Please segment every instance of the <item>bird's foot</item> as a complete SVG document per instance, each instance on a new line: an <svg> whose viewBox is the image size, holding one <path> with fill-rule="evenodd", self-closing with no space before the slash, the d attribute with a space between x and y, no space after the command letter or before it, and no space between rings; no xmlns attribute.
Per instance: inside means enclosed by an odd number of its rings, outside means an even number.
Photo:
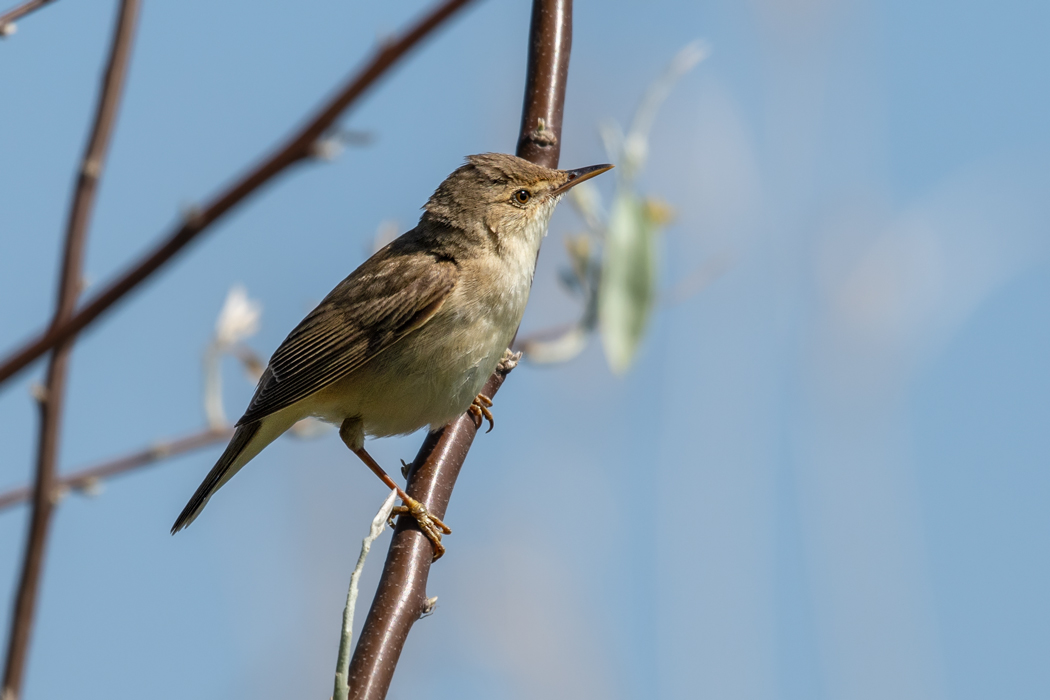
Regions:
<svg viewBox="0 0 1050 700"><path fill-rule="evenodd" d="M494 418L492 413L489 409L493 404L492 399L483 394L478 394L475 398L468 410L475 424L476 429L480 429L485 419L489 421L489 429L485 432L491 432L494 426Z"/></svg>
<svg viewBox="0 0 1050 700"><path fill-rule="evenodd" d="M507 348L497 366L497 371L502 374L506 375L516 367L522 356L522 352L514 352Z"/></svg>
<svg viewBox="0 0 1050 700"><path fill-rule="evenodd" d="M446 552L441 540L443 534L451 534L451 529L437 517L431 514L421 502L409 497L400 505L393 508L387 522L393 527L394 525L393 519L395 515L408 515L415 519L421 531L431 541L433 549L433 561L437 560Z"/></svg>

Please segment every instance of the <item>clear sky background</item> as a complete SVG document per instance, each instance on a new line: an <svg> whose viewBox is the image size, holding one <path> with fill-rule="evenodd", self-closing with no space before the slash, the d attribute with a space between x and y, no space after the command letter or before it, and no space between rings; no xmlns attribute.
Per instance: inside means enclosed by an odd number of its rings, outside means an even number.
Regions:
<svg viewBox="0 0 1050 700"><path fill-rule="evenodd" d="M610 374L597 343L566 366L519 368L496 399L497 429L476 441L449 508L449 551L429 579L438 610L413 629L389 697L495 698L974 699L1050 695L1050 459L1050 176L1050 4L1028 0L607 2L579 0L561 160L565 168L605 161L596 126L603 118L626 123L646 86L682 45L703 37L714 54L680 82L657 120L642 188L677 210L662 243L666 287L713 259L733 260L726 272L700 293L659 311L634 369L623 379ZM331 433L315 440L281 439L238 475L185 534L168 536L170 524L220 451L215 447L112 482L96 497L71 496L57 510L25 690L25 698L328 698L346 586L361 540L386 491ZM430 191L469 153L513 150L520 117L528 3L490 0L465 12L368 95L343 123L375 138L330 162L301 166L243 205L80 340L74 356L61 454L65 471L203 426L201 357L227 290L239 282L264 306L262 329L250 344L266 357L308 309L365 258L382 221L410 229ZM87 282L106 280L198 202L286 134L384 36L417 15L424 3L187 2L146 2L125 101L90 233ZM0 48L0 348L10 348L40 327L52 310L62 227L116 6L65 0L26 18ZM38 422L28 388L42 376L39 364L0 391L0 487L19 485L29 477ZM551 224L524 329L537 329L574 318L579 306L556 284L565 236L580 225L565 205ZM28 511L0 512L0 628L6 633ZM372 442L373 455L390 468L415 454L422 435ZM253 389L230 360L225 367L227 413L238 416ZM388 534L368 562L362 600L371 600Z"/></svg>

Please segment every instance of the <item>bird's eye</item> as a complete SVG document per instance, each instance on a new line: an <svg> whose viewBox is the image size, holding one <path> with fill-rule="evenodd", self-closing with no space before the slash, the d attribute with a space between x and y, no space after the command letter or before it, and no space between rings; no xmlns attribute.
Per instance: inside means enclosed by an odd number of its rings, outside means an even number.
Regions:
<svg viewBox="0 0 1050 700"><path fill-rule="evenodd" d="M517 191L513 195L513 200L518 204L522 205L527 204L530 200L532 195L528 190L522 189Z"/></svg>

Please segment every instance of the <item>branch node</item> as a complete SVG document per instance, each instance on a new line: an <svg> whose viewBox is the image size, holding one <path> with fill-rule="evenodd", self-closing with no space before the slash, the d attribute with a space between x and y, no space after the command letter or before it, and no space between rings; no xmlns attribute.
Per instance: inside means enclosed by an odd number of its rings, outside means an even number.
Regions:
<svg viewBox="0 0 1050 700"><path fill-rule="evenodd" d="M43 405L48 401L49 393L46 387L39 383L34 383L29 387L29 392L31 396L38 404Z"/></svg>
<svg viewBox="0 0 1050 700"><path fill-rule="evenodd" d="M17 31L17 27L16 23L12 22L8 22L0 25L0 38L9 36L15 34Z"/></svg>
<svg viewBox="0 0 1050 700"><path fill-rule="evenodd" d="M101 479L94 477L89 477L72 486L80 493L86 496L99 496L103 491L103 487Z"/></svg>
<svg viewBox="0 0 1050 700"><path fill-rule="evenodd" d="M433 614L436 608L438 597L436 596L426 598L419 619L422 619Z"/></svg>
<svg viewBox="0 0 1050 700"><path fill-rule="evenodd" d="M307 148L307 157L313 159L321 160L331 162L337 159L343 150L343 144L337 137L328 137L313 141Z"/></svg>
<svg viewBox="0 0 1050 700"><path fill-rule="evenodd" d="M166 442L159 442L150 447L150 456L155 459L161 459L170 455L171 451L171 444ZM217 430L222 428L221 424L220 426L208 426L211 428Z"/></svg>
<svg viewBox="0 0 1050 700"><path fill-rule="evenodd" d="M87 178L94 180L98 179L102 170L102 161L98 158L91 158L84 160L81 166L81 176Z"/></svg>
<svg viewBox="0 0 1050 700"><path fill-rule="evenodd" d="M193 204L185 204L180 209L180 215L182 219L184 227L194 230L199 230L202 226L202 215L203 211L200 206Z"/></svg>
<svg viewBox="0 0 1050 700"><path fill-rule="evenodd" d="M70 490L66 484L59 484L51 492L49 500L51 505L54 506L60 503L68 494Z"/></svg>
<svg viewBox="0 0 1050 700"><path fill-rule="evenodd" d="M541 117L537 119L537 124L536 128L527 134L527 138L534 143L542 147L555 147L558 143L558 138L556 132L552 129L548 128L545 119Z"/></svg>

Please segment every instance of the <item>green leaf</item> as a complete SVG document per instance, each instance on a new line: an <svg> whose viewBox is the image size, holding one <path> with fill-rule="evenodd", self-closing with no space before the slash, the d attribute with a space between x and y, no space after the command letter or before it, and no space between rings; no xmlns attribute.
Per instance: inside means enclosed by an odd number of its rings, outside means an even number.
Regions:
<svg viewBox="0 0 1050 700"><path fill-rule="evenodd" d="M603 250L603 264L598 294L598 317L603 346L610 366L614 373L623 375L634 359L650 318L655 303L657 287L657 260L656 235L660 226L664 221L662 212L630 192L621 190L613 203Z"/></svg>

